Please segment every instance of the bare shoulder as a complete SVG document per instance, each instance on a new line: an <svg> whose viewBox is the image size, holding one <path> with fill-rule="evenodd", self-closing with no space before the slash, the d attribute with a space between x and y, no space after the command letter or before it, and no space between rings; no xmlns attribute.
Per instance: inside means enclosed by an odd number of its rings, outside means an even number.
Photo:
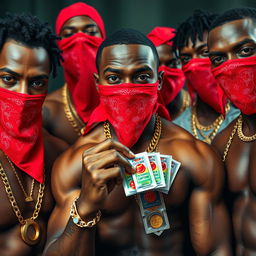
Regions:
<svg viewBox="0 0 256 256"><path fill-rule="evenodd" d="M162 144L163 153L172 155L177 161L181 162L181 169L186 172L188 176L192 179L193 184L196 186L201 186L209 188L214 187L213 182L217 180L222 181L223 169L221 160L219 156L213 148L213 147L201 141L196 139L185 130L173 124L168 123L164 123L163 126L164 141L161 142Z"/></svg>
<svg viewBox="0 0 256 256"><path fill-rule="evenodd" d="M82 156L84 151L92 147L105 140L103 129L101 125L96 126L91 132L84 136L79 137L77 141L58 157L54 164L53 168L52 179L52 183L55 200L61 204L63 200L65 200L66 196L71 192L75 190L80 189L81 182L82 164Z"/></svg>

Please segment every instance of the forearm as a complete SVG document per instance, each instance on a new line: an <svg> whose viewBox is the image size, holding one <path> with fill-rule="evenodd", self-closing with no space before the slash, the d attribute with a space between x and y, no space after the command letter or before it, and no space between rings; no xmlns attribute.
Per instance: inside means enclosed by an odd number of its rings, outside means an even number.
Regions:
<svg viewBox="0 0 256 256"><path fill-rule="evenodd" d="M95 253L95 227L89 228L83 228L79 227L75 224L73 222L72 218L70 218L66 227L63 233L59 237L48 244L44 251L44 256L60 256L58 255L66 256L70 256L74 255L79 256L93 256Z"/></svg>

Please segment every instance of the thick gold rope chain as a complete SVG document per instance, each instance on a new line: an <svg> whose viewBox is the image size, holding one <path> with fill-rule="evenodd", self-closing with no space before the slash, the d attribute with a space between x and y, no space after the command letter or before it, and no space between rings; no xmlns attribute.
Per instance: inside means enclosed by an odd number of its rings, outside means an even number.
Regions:
<svg viewBox="0 0 256 256"><path fill-rule="evenodd" d="M158 114L156 114L156 119L155 124L154 133L149 145L146 150L148 152L152 152L157 150L158 144L161 136L162 130L162 123L160 118ZM107 139L112 138L109 122L105 121L107 122L104 122L104 132L105 136Z"/></svg>

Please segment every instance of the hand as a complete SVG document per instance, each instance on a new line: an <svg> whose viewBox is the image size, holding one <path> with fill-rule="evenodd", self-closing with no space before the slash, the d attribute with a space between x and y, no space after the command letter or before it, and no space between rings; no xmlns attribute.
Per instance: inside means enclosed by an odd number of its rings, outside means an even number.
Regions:
<svg viewBox="0 0 256 256"><path fill-rule="evenodd" d="M127 158L134 158L135 156L127 147L118 142L111 139L105 141L85 151L84 150L82 161L83 161L82 184L80 196L77 203L78 205L78 211L81 217L84 215L86 216L96 211L101 208L105 200L109 194L116 184L122 184L122 179L121 172L123 168L129 173L134 173L135 171L132 167Z"/></svg>

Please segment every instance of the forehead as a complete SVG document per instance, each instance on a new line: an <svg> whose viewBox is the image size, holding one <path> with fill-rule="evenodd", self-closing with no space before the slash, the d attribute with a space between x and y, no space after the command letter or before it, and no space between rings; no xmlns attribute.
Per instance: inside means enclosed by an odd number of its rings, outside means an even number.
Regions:
<svg viewBox="0 0 256 256"><path fill-rule="evenodd" d="M172 52L172 46L166 44L162 44L162 45L156 47L159 58L161 58L161 56L170 55Z"/></svg>
<svg viewBox="0 0 256 256"><path fill-rule="evenodd" d="M14 68L27 67L25 68L34 67L38 67L44 69L45 72L49 72L50 67L49 58L47 51L43 48L41 47L31 48L13 40L10 40L6 41L1 50L0 55L0 65L3 66L8 66Z"/></svg>
<svg viewBox="0 0 256 256"><path fill-rule="evenodd" d="M207 43L208 32L206 30L203 34L203 38L202 39L204 40L200 41L202 40L199 40L198 35L195 42L195 45L193 45L193 43L190 37L188 40L188 42L187 46L186 46L182 48L181 47L181 51L186 49L190 49L195 48L195 49L201 46L202 45Z"/></svg>
<svg viewBox="0 0 256 256"><path fill-rule="evenodd" d="M81 16L75 16L66 21L63 25L61 29L63 30L66 27L78 27L87 25L92 24L97 25L92 19L87 16L83 15Z"/></svg>
<svg viewBox="0 0 256 256"><path fill-rule="evenodd" d="M118 67L127 67L131 65L147 65L153 69L157 67L157 62L156 57L153 53L152 48L146 45L134 44L123 44L121 45L113 45L105 47L102 52L100 59L100 64L99 68L101 69L105 67L105 66Z"/></svg>
<svg viewBox="0 0 256 256"><path fill-rule="evenodd" d="M208 43L209 49L213 48L217 48L221 49L234 44L245 39L252 39L256 41L256 25L254 20L247 18L246 19L242 19L233 21L232 22L228 22L211 30L209 34Z"/></svg>

